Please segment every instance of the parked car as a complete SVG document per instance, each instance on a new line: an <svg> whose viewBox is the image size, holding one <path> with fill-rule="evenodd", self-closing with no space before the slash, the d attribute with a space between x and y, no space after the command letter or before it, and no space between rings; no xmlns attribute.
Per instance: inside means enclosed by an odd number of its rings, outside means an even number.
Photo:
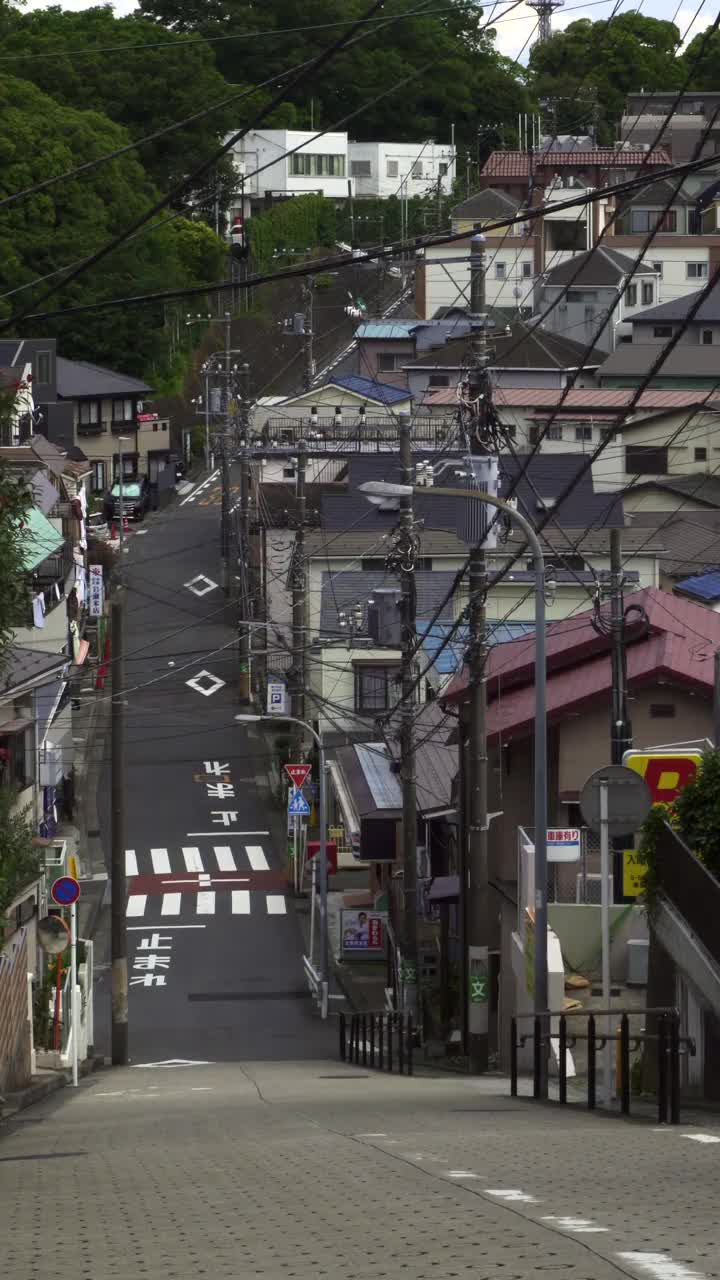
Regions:
<svg viewBox="0 0 720 1280"><path fill-rule="evenodd" d="M126 518L141 521L150 507L150 488L148 480L144 477L125 478L122 487L122 512ZM121 511L120 484L116 482L110 491L113 507L113 518L120 518Z"/></svg>

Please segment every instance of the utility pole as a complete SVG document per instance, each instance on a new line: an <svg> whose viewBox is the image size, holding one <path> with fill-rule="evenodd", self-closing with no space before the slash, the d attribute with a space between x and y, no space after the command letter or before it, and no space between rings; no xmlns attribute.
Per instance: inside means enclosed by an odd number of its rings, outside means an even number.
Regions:
<svg viewBox="0 0 720 1280"><path fill-rule="evenodd" d="M240 369L241 476L240 515L240 573L242 588L240 598L240 619L251 620L254 616L254 587L250 548L250 486L251 480L249 438L249 367L246 362ZM239 692L241 701L252 701L252 628L241 626L239 639L240 645L240 669Z"/></svg>
<svg viewBox="0 0 720 1280"><path fill-rule="evenodd" d="M303 375L303 391L311 390L315 373L313 345L313 277L306 277L303 286L303 305L304 309L303 332L303 356L304 360Z"/></svg>
<svg viewBox="0 0 720 1280"><path fill-rule="evenodd" d="M414 735L414 690L413 667L416 638L416 587L413 548L413 498L409 496L400 499L400 537L401 621L402 674L401 683L400 757L402 793L403 893L402 965L401 980L404 1009L414 1017L418 1016L418 1000L419 986L417 920L417 816L416 765ZM411 443L411 419L409 414L401 414L399 423L400 433L400 458L403 485L414 485Z"/></svg>
<svg viewBox="0 0 720 1280"><path fill-rule="evenodd" d="M611 661L612 683L611 714L611 763L621 765L624 752L632 747L632 728L628 709L623 580L623 571L621 545L621 530L610 529L611 595ZM628 845L628 840L621 836L613 838L613 863L612 878L615 891L613 896L616 901L623 898L623 851Z"/></svg>
<svg viewBox="0 0 720 1280"><path fill-rule="evenodd" d="M714 653L714 687L713 710L713 722L714 746L716 750L720 750L720 648Z"/></svg>
<svg viewBox="0 0 720 1280"><path fill-rule="evenodd" d="M123 439L118 437L119 489L119 565L111 610L112 699L111 704L111 1053L113 1065L126 1065L128 1061L128 982L126 916L127 892L125 860L125 700L124 625L125 600L124 565Z"/></svg>
<svg viewBox="0 0 720 1280"><path fill-rule="evenodd" d="M306 500L305 486L306 478L307 448L305 441L299 441L297 455L297 522L296 537L293 553L292 593L293 663L292 698L292 714L295 719L305 721L305 646L306 624L306 571L305 548ZM302 749L302 735L298 739L298 749Z"/></svg>
<svg viewBox="0 0 720 1280"><path fill-rule="evenodd" d="M230 565L230 467L229 452L232 442L231 373L231 313L225 312L224 316L225 328L225 348L224 352L225 370L225 402L224 406L225 426L221 443L221 569L222 585L226 596L231 595L232 585L232 577Z"/></svg>
<svg viewBox="0 0 720 1280"><path fill-rule="evenodd" d="M355 227L354 204L353 192L351 179L348 179L347 183L348 195L348 207L350 220L351 240L351 247L355 248Z"/></svg>
<svg viewBox="0 0 720 1280"><path fill-rule="evenodd" d="M488 871L488 792L486 659L487 651L485 596L487 584L487 568L485 551L481 539L472 548L469 561L470 639L468 656L470 700L469 715L468 785L470 818L465 890L466 973L467 1023L467 1052L469 1071L485 1072L489 1065L489 943L490 921ZM485 311L485 268L484 237L475 234L471 240L471 300L470 311L472 363L469 379L469 399L471 408L470 457L488 456L487 416L491 393L488 369L487 317Z"/></svg>

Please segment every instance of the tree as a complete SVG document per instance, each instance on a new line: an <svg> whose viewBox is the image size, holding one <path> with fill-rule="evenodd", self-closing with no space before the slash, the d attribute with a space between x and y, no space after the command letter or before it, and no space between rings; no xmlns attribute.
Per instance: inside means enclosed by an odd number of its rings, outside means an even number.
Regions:
<svg viewBox="0 0 720 1280"><path fill-rule="evenodd" d="M56 7L39 11L7 14L3 26L3 55L13 54L13 75L32 82L64 106L102 113L125 128L133 139L162 129L231 96L233 89L218 71L212 48L198 40L181 42L174 34L138 15L117 19L108 6L71 13ZM216 149L237 117L237 108L225 107L141 149L138 155L147 173L162 190L174 184ZM202 185L225 190L233 181L228 161Z"/></svg>
<svg viewBox="0 0 720 1280"><path fill-rule="evenodd" d="M720 879L720 751L707 750L696 773L679 794L673 806L673 819L684 841L715 877Z"/></svg>
<svg viewBox="0 0 720 1280"><path fill-rule="evenodd" d="M39 875L41 864L40 854L34 843L34 828L27 811L18 813L14 807L15 793L9 786L0 785L0 922L15 898L23 888ZM0 927L0 942L2 939L2 931Z"/></svg>
<svg viewBox="0 0 720 1280"><path fill-rule="evenodd" d="M297 127L309 127L312 101L313 120L327 126L360 106L366 109L350 125L353 138L416 141L429 137L448 140L452 123L460 139L474 140L478 122L506 109L510 120L527 107L527 93L515 69L494 52L492 35L483 31L482 11L467 0L449 0L440 13L408 16L388 29L383 29L338 54L315 80L306 78L286 96L298 111ZM141 13L179 33L195 32L210 39L237 31L237 39L224 39L214 45L218 65L230 82L257 83L318 55L367 10L367 0L263 0L262 7L240 0L141 0ZM380 19L407 10L406 0L388 0ZM373 106L373 98L405 80L413 72L420 72L414 80Z"/></svg>
<svg viewBox="0 0 720 1280"><path fill-rule="evenodd" d="M9 472L5 464L0 464L0 673L15 628L25 620L26 611L29 607L29 598L23 562L24 526L27 510L32 504L32 495L26 484ZM15 397L14 391L5 390L0 397L0 422L4 423L9 417Z"/></svg>
<svg viewBox="0 0 720 1280"><path fill-rule="evenodd" d="M59 267L73 265L107 242L154 203L158 193L139 161L130 153L76 179L61 182L29 198L0 209L0 293L17 288L35 278L57 273ZM118 149L127 141L127 133L101 114L63 107L27 81L6 78L0 82L0 111L4 126L1 147L0 196ZM60 306L205 282L194 271L215 266L214 278L220 275L225 246L210 232L216 252L194 260L186 243L185 220L159 216L149 228L129 240L96 267L58 291L50 306ZM121 308L53 322L52 330L64 355L98 361L140 376L151 367L162 367L167 353L162 310L147 307ZM0 303L0 318L29 305L40 291L33 289ZM21 323L22 336L42 335L48 328Z"/></svg>
<svg viewBox="0 0 720 1280"><path fill-rule="evenodd" d="M593 22L587 19L577 20L545 42L535 45L529 58L529 87L539 102L548 99L555 109L554 131L571 133L589 129L596 122L599 142L612 145L628 92L643 87L648 90L668 90L680 83L681 67L675 56L681 33L673 23L643 16L636 12L627 12L608 20Z"/></svg>
<svg viewBox="0 0 720 1280"><path fill-rule="evenodd" d="M712 33L705 32L697 35L685 48L679 60L684 75L691 74L690 88L701 90L716 90L720 79L720 34L717 30Z"/></svg>

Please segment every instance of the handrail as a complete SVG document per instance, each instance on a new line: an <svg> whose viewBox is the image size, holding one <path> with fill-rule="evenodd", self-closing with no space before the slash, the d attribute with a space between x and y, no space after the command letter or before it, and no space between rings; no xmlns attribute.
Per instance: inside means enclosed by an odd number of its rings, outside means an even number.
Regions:
<svg viewBox="0 0 720 1280"><path fill-rule="evenodd" d="M412 1013L382 1011L351 1014L349 1018L342 1011L339 1016L339 1056L341 1061L392 1072L395 1068L401 1074L413 1075L413 1052L415 1045L415 1031Z"/></svg>
<svg viewBox="0 0 720 1280"><path fill-rule="evenodd" d="M680 1017L680 1009L676 1006L664 1006L641 1008L625 1008L617 1006L602 1008L595 1008L548 1010L515 1015L515 1021L531 1019L536 1017L547 1018L554 1018L578 1016L620 1016L624 1014L631 1016L640 1016L668 1014Z"/></svg>

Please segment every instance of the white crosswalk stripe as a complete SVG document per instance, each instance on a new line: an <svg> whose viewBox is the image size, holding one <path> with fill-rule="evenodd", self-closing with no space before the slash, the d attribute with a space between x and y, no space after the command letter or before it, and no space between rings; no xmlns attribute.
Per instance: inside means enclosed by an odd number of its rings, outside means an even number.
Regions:
<svg viewBox="0 0 720 1280"><path fill-rule="evenodd" d="M215 855L219 871L226 872L237 870L235 860L230 846L213 846Z"/></svg>
<svg viewBox="0 0 720 1280"><path fill-rule="evenodd" d="M127 901L127 918L157 920L161 918L185 919L188 923L199 917L259 916L287 916L288 912L285 895L242 889L234 889L229 892L218 892L214 889L200 889L196 892L167 892L159 895L131 894Z"/></svg>
<svg viewBox="0 0 720 1280"><path fill-rule="evenodd" d="M284 895L268 894L266 896L267 914L286 914L286 905Z"/></svg>
<svg viewBox="0 0 720 1280"><path fill-rule="evenodd" d="M214 891L202 891L197 893L197 915L212 915L215 911L215 898L216 896Z"/></svg>
<svg viewBox="0 0 720 1280"><path fill-rule="evenodd" d="M198 847L183 847L182 850L186 870L190 872L202 872L204 868Z"/></svg>
<svg viewBox="0 0 720 1280"><path fill-rule="evenodd" d="M163 895L162 899L161 916L175 916L180 915L182 895L179 893L169 893Z"/></svg>
<svg viewBox="0 0 720 1280"><path fill-rule="evenodd" d="M250 914L250 893L246 890L237 890L232 892L232 914Z"/></svg>
<svg viewBox="0 0 720 1280"><path fill-rule="evenodd" d="M152 848L150 852L153 869L154 874L170 874L171 870L170 861L167 848Z"/></svg>
<svg viewBox="0 0 720 1280"><path fill-rule="evenodd" d="M133 877L138 875L138 865L135 850L129 848L125 853L126 877Z"/></svg>
<svg viewBox="0 0 720 1280"><path fill-rule="evenodd" d="M127 909L127 917L139 917L144 915L147 899L147 895L142 894L138 895L131 895L128 900Z"/></svg>
<svg viewBox="0 0 720 1280"><path fill-rule="evenodd" d="M261 846L252 845L245 847L252 871L261 871L268 870L269 866L263 850Z"/></svg>

